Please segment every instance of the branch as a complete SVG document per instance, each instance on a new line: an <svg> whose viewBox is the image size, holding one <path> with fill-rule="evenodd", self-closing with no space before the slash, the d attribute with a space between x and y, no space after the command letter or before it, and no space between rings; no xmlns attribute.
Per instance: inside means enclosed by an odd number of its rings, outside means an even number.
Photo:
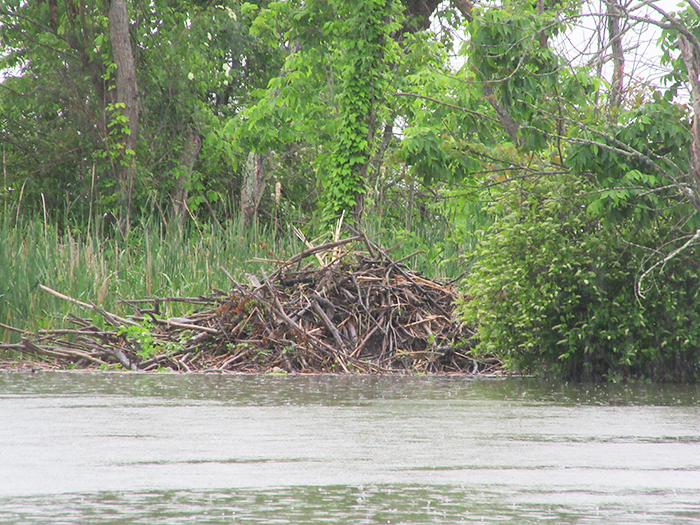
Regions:
<svg viewBox="0 0 700 525"><path fill-rule="evenodd" d="M689 4L694 11L697 17L700 18L700 4L699 4L694 0L687 0Z"/></svg>
<svg viewBox="0 0 700 525"><path fill-rule="evenodd" d="M392 95L395 96L401 96L412 97L425 100L457 110L477 117L481 119L486 119L492 122L497 123L501 122L497 119L489 116L460 106L458 106L445 102L423 95L401 92L397 92Z"/></svg>
<svg viewBox="0 0 700 525"><path fill-rule="evenodd" d="M469 0L452 0L451 2L453 6L457 8L465 18L466 20L471 22L473 19L473 10L474 4Z"/></svg>
<svg viewBox="0 0 700 525"><path fill-rule="evenodd" d="M70 43L67 39L60 36L56 31L49 27L37 21L27 17L21 14L5 10L0 9L0 15L4 15L10 17L15 17L26 21L44 31L51 34L60 40L70 45Z"/></svg>
<svg viewBox="0 0 700 525"><path fill-rule="evenodd" d="M654 2L650 1L644 3L660 14L667 22L667 23L649 18L636 16L627 14L625 17L630 20L647 23L667 30L672 29L676 30L688 39L700 53L700 43L693 33L665 11L658 7ZM697 4L693 8L694 10L697 6Z"/></svg>
<svg viewBox="0 0 700 525"><path fill-rule="evenodd" d="M135 326L141 326L135 322L105 311L93 304L85 303L54 290L44 285L39 284L40 288L50 294L58 298L75 304L83 308L92 310L103 316L108 323L118 326L120 323Z"/></svg>
<svg viewBox="0 0 700 525"><path fill-rule="evenodd" d="M358 235L354 237L348 238L328 243L314 247L312 247L294 256L285 262L276 270L271 274L267 280L268 281L274 278L287 268L297 262L300 261L309 256L320 252L327 251L340 246L353 242L362 240L362 236Z"/></svg>
<svg viewBox="0 0 700 525"><path fill-rule="evenodd" d="M660 271L663 271L663 267L672 259L689 247L700 237L700 229L698 229L689 240L680 247L673 251L662 259L663 260L658 261L642 274L637 282L636 291L638 296L644 300L646 293L642 291L642 284L644 279L657 267L661 265Z"/></svg>
<svg viewBox="0 0 700 525"><path fill-rule="evenodd" d="M652 153L652 156L639 151L620 141L614 137L606 133L586 125L580 121L575 120L571 118L549 112L530 103L522 100L518 101L538 110L550 117L559 118L568 123L585 131L598 136L614 144L616 147L589 139L579 139L547 132L538 128L527 126L522 127L536 129L541 133L545 133L550 137L566 142L588 145L595 145L602 148L631 158L635 158L650 166L666 177L679 187L684 187L686 186L671 175L655 161L653 157L667 161L679 174L684 172L673 161L665 157L660 157Z"/></svg>

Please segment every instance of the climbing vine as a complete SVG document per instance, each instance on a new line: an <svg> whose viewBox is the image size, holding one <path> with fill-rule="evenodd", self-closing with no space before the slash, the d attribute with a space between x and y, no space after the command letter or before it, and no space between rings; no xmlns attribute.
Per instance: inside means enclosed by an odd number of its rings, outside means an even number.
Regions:
<svg viewBox="0 0 700 525"><path fill-rule="evenodd" d="M324 216L329 217L338 215L343 211L354 209L357 216L361 211L362 197L365 192L367 170L373 147L372 139L377 125L379 107L389 83L388 66L392 60L393 48L390 33L398 28L395 22L396 9L391 0L372 0L358 3L335 2L340 16L331 28L340 32L339 44L343 51L339 60L341 89L336 98L339 116L339 124L334 146L328 161L328 168L321 180L324 191Z"/></svg>

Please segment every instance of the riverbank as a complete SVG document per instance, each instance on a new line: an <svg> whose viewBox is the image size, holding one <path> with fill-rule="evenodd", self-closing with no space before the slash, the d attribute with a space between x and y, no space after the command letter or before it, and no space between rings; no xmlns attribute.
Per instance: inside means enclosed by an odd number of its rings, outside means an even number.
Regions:
<svg viewBox="0 0 700 525"><path fill-rule="evenodd" d="M21 342L0 344L0 349L50 368L193 372L356 373L471 373L498 368L498 360L478 360L470 353L472 332L456 319L457 291L451 283L429 279L407 267L402 259L396 260L358 231L349 237L309 248L281 262L271 275L247 275L246 282L237 281L223 268L231 283L229 290L193 297L153 297L121 300L132 308L133 314L121 317L93 304L85 303L41 284L43 292L96 314L100 320L68 314L70 326L33 333L21 331ZM175 317L167 313L171 305L188 306L189 313Z"/></svg>

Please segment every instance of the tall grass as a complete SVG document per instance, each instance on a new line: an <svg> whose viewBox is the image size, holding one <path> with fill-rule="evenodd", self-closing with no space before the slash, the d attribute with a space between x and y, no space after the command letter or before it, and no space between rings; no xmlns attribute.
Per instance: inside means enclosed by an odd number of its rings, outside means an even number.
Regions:
<svg viewBox="0 0 700 525"><path fill-rule="evenodd" d="M124 316L134 312L119 299L177 296L195 296L207 294L213 289L229 290L231 284L221 267L243 282L247 273L258 275L272 272L277 266L272 262L260 262L252 259L287 259L305 247L292 232L275 235L264 227L242 228L236 223L220 226L189 226L184 229L166 228L153 218L135 226L124 237L118 232L108 235L100 233L105 225L93 225L93 232L81 233L78 228L61 230L42 216L17 220L15 214L5 214L0 223L0 323L31 331L65 326L68 314L85 317L93 314L42 291L38 285L42 284L87 303L93 303L109 311ZM408 263L431 277L452 277L459 272L459 245L446 236L447 231L429 223L415 231L391 232L370 220L366 228L372 239L386 247L401 243L391 254L397 260L421 249ZM16 341L19 335L0 326L0 341ZM171 304L168 315L182 315L189 306ZM329 240L330 232L326 232L325 240Z"/></svg>
<svg viewBox="0 0 700 525"><path fill-rule="evenodd" d="M287 236L274 242L267 230L243 230L235 223L225 230L209 228L179 230L174 228L165 231L153 222L135 226L125 237L75 233L70 230L62 231L38 218L15 225L5 220L0 231L0 322L19 328L31 330L52 328L64 324L64 318L71 313L82 317L91 314L40 290L38 285L43 284L81 301L94 304L121 315L133 313L129 307L117 301L124 299L162 296L195 296L209 293L213 289L226 290L231 286L222 266L233 276L245 280L245 272L257 274L273 268L272 263L254 262L253 258L284 259L302 248L300 240ZM6 329L0 328L1 341L17 339Z"/></svg>

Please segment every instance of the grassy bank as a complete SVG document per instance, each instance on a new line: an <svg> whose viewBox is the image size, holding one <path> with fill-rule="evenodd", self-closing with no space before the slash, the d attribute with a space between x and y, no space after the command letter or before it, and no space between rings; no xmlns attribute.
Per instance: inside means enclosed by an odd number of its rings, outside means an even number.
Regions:
<svg viewBox="0 0 700 525"><path fill-rule="evenodd" d="M257 272L261 265L250 260L257 257L270 258L272 251L265 241L265 233L248 232L241 234L235 226L227 230L199 229L161 231L159 227L148 223L136 226L124 237L77 233L73 231L59 231L56 226L46 225L36 219L0 231L0 322L29 330L55 327L74 307L40 290L38 285L43 284L84 302L92 302L110 311L120 314L130 313L126 306L118 303L119 299L151 296L198 295L215 288L227 289L229 282L220 265L239 278L247 271ZM277 242L278 257L297 250L301 244L294 239L288 238ZM2 339L7 340L9 336L4 330Z"/></svg>
<svg viewBox="0 0 700 525"><path fill-rule="evenodd" d="M135 225L124 237L120 233L103 234L104 226L98 224L88 233L73 229L60 229L38 217L17 220L12 215L4 217L0 231L0 323L31 331L63 327L70 312L85 317L88 312L50 295L38 287L43 284L83 302L92 303L123 316L132 313L127 305L119 303L120 299L160 296L196 296L217 289L228 290L230 283L221 266L237 279L245 280L245 273L261 275L274 269L276 264L255 259L286 259L302 250L304 244L291 230L276 234L262 227L242 228L235 223L219 226L189 226L182 230L165 228L154 220ZM432 277L451 278L459 272L458 247L438 228L425 227L412 232L382 232L380 225L370 225L366 228L375 241L387 247L402 243L391 254L396 260L423 249L411 259L411 266ZM17 342L19 335L0 327L0 341ZM170 310L168 315L179 315L186 312ZM171 308L187 308L177 304Z"/></svg>

